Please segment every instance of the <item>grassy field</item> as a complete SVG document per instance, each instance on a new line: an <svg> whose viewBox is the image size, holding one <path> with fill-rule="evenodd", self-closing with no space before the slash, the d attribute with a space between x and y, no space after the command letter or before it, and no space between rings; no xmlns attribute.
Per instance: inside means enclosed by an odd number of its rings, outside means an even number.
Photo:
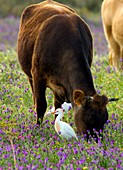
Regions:
<svg viewBox="0 0 123 170"><path fill-rule="evenodd" d="M108 52L106 50L105 41L103 37L102 27L95 27L90 23L92 34L95 35L94 46L95 51L92 69L91 68L96 89L99 94L105 94L109 97L119 97L118 101L109 103L108 105L109 119L105 126L104 133L104 141L99 140L98 144L91 138L87 143L83 135L77 137L80 139L77 141L73 140L67 141L59 137L54 130L54 117L50 116L44 118L44 121L40 127L35 124L36 118L36 114L33 105L31 90L29 84L25 75L20 68L17 58L16 49L16 42L18 27L18 18L15 23L15 28L11 27L14 33L9 35L6 33L4 28L2 36L7 34L7 38L1 38L2 42L0 45L1 49L0 56L0 170L11 170L15 169L22 170L38 170L42 169L47 170L93 170L118 170L123 170L123 73L118 72L116 73L108 64L108 56L104 53ZM68 122L74 129L76 129L73 118L73 112L72 110L65 115L64 121ZM53 97L52 93L48 88L47 93L47 97L48 109L52 107L53 103ZM9 19L2 20L5 27L7 27L8 21L10 26L14 20L13 18ZM12 35L16 39L9 40ZM2 48L1 44L3 44L5 48ZM100 43L105 45L98 46Z"/></svg>

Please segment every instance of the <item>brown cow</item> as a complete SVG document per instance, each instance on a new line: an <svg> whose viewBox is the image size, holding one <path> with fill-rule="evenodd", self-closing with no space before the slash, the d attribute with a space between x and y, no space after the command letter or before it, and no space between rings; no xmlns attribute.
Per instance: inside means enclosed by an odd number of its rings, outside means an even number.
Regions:
<svg viewBox="0 0 123 170"><path fill-rule="evenodd" d="M102 18L104 30L105 35L108 42L109 48L109 61L110 65L115 66L113 67L117 70L115 71L119 70L119 68L123 69L123 0L104 0L102 4L101 11ZM120 63L121 61L121 65Z"/></svg>
<svg viewBox="0 0 123 170"><path fill-rule="evenodd" d="M90 68L92 61L93 49L92 38L91 33L86 23L70 8L64 5L57 3L53 1L45 1L38 4L32 5L26 8L23 13L21 18L20 27L18 38L18 58L22 69L27 75L32 88L37 115L37 123L40 124L39 117L43 122L43 117L47 107L47 101L46 103L45 92L47 86L53 91L54 95L54 103L55 109L59 108L64 101L71 102L74 110L74 116L75 124L77 128L78 132L84 132L88 129L92 131L94 127L97 130L103 129L104 124L108 118L108 113L106 107L108 102L108 98L103 95L101 96L96 93L93 82L91 73Z"/></svg>

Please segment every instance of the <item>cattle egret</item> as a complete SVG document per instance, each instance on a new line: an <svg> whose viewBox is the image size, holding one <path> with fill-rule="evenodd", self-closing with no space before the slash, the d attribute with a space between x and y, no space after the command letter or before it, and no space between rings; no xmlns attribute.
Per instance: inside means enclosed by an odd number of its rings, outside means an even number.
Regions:
<svg viewBox="0 0 123 170"><path fill-rule="evenodd" d="M55 129L58 134L64 138L68 140L74 137L74 139L75 137L77 141L78 139L72 127L68 124L67 123L60 120L62 118L63 114L63 109L59 108L57 109L55 109L57 110L51 113L54 114L58 115L55 120Z"/></svg>
<svg viewBox="0 0 123 170"><path fill-rule="evenodd" d="M72 107L71 103L68 103L64 102L61 107L63 110L64 111L66 112L70 110Z"/></svg>
<svg viewBox="0 0 123 170"><path fill-rule="evenodd" d="M51 113L55 111L55 107L53 106L49 111L45 113L45 116L47 116L51 114Z"/></svg>
<svg viewBox="0 0 123 170"><path fill-rule="evenodd" d="M66 112L70 110L72 107L71 103L68 103L64 102L61 106L62 109L64 109L62 110ZM55 111L55 107L53 106L45 115L45 116L50 115L50 113L54 112Z"/></svg>

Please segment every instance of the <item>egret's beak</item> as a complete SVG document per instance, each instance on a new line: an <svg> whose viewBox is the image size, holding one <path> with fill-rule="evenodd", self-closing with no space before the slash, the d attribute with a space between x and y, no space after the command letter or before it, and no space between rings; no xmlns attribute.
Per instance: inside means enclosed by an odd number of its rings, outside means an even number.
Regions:
<svg viewBox="0 0 123 170"><path fill-rule="evenodd" d="M57 111L50 112L52 111L48 111L45 115L45 116L49 116L49 115L57 113L55 112Z"/></svg>
<svg viewBox="0 0 123 170"><path fill-rule="evenodd" d="M56 115L56 111L50 113L55 115L54 122L55 120L58 115L57 113Z"/></svg>
<svg viewBox="0 0 123 170"><path fill-rule="evenodd" d="M53 112L51 112L51 114L55 114L57 112L55 111Z"/></svg>

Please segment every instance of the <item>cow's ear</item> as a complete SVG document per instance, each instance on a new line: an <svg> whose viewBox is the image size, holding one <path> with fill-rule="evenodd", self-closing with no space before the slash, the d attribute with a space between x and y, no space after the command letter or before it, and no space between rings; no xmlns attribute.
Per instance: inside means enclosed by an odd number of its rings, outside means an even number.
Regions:
<svg viewBox="0 0 123 170"><path fill-rule="evenodd" d="M74 103L78 106L84 106L86 101L86 99L83 91L79 90L74 90L73 95L73 99Z"/></svg>
<svg viewBox="0 0 123 170"><path fill-rule="evenodd" d="M95 102L99 103L100 106L103 107L107 105L109 100L108 99L105 95L101 95L101 96L97 94L95 94L94 97L93 97Z"/></svg>

